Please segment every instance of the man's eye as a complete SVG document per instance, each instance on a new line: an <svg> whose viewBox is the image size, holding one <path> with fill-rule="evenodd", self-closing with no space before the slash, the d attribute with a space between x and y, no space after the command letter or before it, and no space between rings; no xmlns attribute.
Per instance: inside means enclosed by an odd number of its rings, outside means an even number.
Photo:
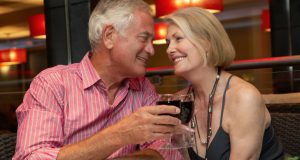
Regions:
<svg viewBox="0 0 300 160"><path fill-rule="evenodd" d="M148 37L144 36L139 36L139 39L143 42L147 42L148 41Z"/></svg>

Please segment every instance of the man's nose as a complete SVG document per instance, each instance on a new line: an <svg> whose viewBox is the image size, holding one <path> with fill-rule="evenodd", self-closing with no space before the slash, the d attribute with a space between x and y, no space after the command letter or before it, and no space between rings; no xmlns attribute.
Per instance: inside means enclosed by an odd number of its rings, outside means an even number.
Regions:
<svg viewBox="0 0 300 160"><path fill-rule="evenodd" d="M152 41L150 43L149 41L145 49L147 53L151 56L155 55L154 54L154 49Z"/></svg>

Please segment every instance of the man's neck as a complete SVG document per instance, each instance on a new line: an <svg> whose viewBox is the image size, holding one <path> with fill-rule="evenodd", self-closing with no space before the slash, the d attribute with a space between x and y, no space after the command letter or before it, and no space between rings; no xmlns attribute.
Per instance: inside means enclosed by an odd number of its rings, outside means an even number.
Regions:
<svg viewBox="0 0 300 160"><path fill-rule="evenodd" d="M108 50L103 49L99 51L103 51L101 53L96 51L96 52L92 54L91 58L91 62L96 71L101 79L105 85L108 93L109 104L112 104L114 101L115 96L119 88L122 84L126 77L124 77L117 73L119 72L115 70L114 69L113 65L114 66L111 62L109 57L106 57L110 54L105 52Z"/></svg>

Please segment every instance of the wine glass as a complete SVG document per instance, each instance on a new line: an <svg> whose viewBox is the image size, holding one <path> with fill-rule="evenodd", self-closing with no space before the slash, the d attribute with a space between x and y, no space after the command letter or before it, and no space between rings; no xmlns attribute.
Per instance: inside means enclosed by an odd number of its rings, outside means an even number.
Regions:
<svg viewBox="0 0 300 160"><path fill-rule="evenodd" d="M194 109L194 99L193 94L189 93L187 94L160 94L157 103L157 105L172 105L177 107L180 109L180 113L176 115L170 115L177 118L180 119L182 124L187 125L190 121L193 115ZM171 138L168 138L165 143L161 148L162 149L176 149L192 147L195 143L195 138L193 133L184 133L180 134L172 135Z"/></svg>

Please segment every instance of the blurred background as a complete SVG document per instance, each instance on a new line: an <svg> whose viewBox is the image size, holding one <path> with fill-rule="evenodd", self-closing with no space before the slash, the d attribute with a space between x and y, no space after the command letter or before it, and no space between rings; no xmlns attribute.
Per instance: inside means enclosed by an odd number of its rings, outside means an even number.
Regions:
<svg viewBox="0 0 300 160"><path fill-rule="evenodd" d="M22 98L22 93L27 90L32 78L42 70L48 67L60 64L66 64L75 62L79 62L83 55L88 51L89 47L87 39L87 24L88 16L92 7L98 1L78 0L68 0L69 6L65 7L65 1L51 0L46 0L44 5L43 0L0 0L0 55L3 57L0 59L0 96L1 102L5 101L11 103L10 101L18 105ZM251 59L271 57L270 32L266 31L262 26L263 21L262 16L262 12L269 9L269 2L266 0L224 0L220 2L222 6L222 10L215 14L221 21L224 25L234 45L237 52L236 60ZM272 92L272 77L270 77L270 69L264 70L241 72L241 76L247 80L260 86L263 93ZM167 46L164 44L155 45L156 54L149 62L148 67L171 66L165 52ZM47 24L48 50L46 46L46 38L38 38L31 32L36 32L34 28L39 23ZM15 55L21 55L22 51L25 58L11 64L5 63L14 60L2 58L9 56L8 52L12 53L12 49L17 49ZM39 22L38 15L42 13L47 21ZM155 11L155 0L146 0L152 7ZM16 94L20 94L20 97L16 98ZM30 25L34 26L30 31ZM15 56L16 59L22 56ZM29 19L33 19L31 23ZM45 35L45 28L43 34ZM264 74L267 76L260 76ZM7 54L4 54L5 50Z"/></svg>
<svg viewBox="0 0 300 160"><path fill-rule="evenodd" d="M15 132L17 128L17 124L15 116L15 110L22 101L24 94L29 87L31 81L43 69L60 64L78 63L89 49L87 34L87 24L90 13L99 0L0 0L0 121L0 129ZM294 0L180 0L145 0L153 8L157 35L156 40L160 39L161 30L159 17L165 13L172 11L170 5L190 3L210 10L214 9L216 16L224 26L236 50L236 58L234 64L227 70L255 85L264 95L296 93L300 91L299 74L298 68L300 63L300 44L299 40L300 34L300 0ZM147 75L157 88L159 93L169 93L174 92L186 86L188 82L172 74L172 66L165 53L167 46L163 44L154 44L156 55L149 60ZM299 155L299 151L293 153Z"/></svg>

